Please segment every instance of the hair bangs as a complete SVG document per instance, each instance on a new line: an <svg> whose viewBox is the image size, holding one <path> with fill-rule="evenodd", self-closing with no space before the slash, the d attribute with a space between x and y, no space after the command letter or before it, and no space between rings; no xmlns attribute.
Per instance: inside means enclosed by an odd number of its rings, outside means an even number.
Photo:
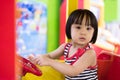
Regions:
<svg viewBox="0 0 120 80"><path fill-rule="evenodd" d="M74 24L81 24L84 17L84 14L83 14L76 16L75 21L74 19Z"/></svg>
<svg viewBox="0 0 120 80"><path fill-rule="evenodd" d="M81 25L84 17L86 17L86 20L85 25L91 25L90 16L85 14L83 14L76 16L76 19L74 20L74 24L80 24Z"/></svg>
<svg viewBox="0 0 120 80"><path fill-rule="evenodd" d="M86 14L85 17L86 15L86 21L85 25L89 26L90 24L91 26L91 21L90 16Z"/></svg>

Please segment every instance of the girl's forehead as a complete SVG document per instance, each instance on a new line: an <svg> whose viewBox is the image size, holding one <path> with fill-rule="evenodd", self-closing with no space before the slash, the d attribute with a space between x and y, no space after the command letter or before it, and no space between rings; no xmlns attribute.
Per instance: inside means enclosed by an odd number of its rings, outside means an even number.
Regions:
<svg viewBox="0 0 120 80"><path fill-rule="evenodd" d="M83 24L87 25L91 24L90 17L91 16L81 15L80 16L76 16L75 21L74 19L74 23L79 24Z"/></svg>

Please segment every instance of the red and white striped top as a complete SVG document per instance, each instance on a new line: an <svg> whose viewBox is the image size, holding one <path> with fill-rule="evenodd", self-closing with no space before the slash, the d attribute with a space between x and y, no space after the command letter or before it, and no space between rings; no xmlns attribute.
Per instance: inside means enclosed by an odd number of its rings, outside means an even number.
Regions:
<svg viewBox="0 0 120 80"><path fill-rule="evenodd" d="M93 66L95 67L89 67L81 73L79 75L72 77L66 75L65 78L67 80L98 80L97 71L97 66ZM70 48L72 45L73 44L67 43L64 49L64 57L66 64L68 64L73 65L79 58L80 57L84 54L86 50L88 50L92 48L90 45L88 45L84 48L80 49L80 47L73 56L69 57L68 56Z"/></svg>

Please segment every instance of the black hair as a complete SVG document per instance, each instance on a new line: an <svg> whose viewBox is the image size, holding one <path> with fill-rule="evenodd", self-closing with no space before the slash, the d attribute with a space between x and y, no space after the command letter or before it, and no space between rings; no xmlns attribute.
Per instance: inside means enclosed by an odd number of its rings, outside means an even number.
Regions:
<svg viewBox="0 0 120 80"><path fill-rule="evenodd" d="M97 20L95 16L90 10L84 9L78 9L74 11L73 11L68 18L66 25L66 35L68 39L71 39L71 28L72 24L81 24L83 20L84 16L86 16L86 21L85 25L89 25L90 24L94 29L93 37L92 38L90 42L91 43L95 43L97 38L98 30L98 24Z"/></svg>

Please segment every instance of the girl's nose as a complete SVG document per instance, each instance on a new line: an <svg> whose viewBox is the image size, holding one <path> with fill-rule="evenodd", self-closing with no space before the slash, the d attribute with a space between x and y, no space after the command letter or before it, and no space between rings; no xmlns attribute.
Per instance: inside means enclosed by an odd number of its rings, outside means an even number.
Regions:
<svg viewBox="0 0 120 80"><path fill-rule="evenodd" d="M80 33L80 34L85 35L86 33L86 28L84 27L85 28L81 28Z"/></svg>

